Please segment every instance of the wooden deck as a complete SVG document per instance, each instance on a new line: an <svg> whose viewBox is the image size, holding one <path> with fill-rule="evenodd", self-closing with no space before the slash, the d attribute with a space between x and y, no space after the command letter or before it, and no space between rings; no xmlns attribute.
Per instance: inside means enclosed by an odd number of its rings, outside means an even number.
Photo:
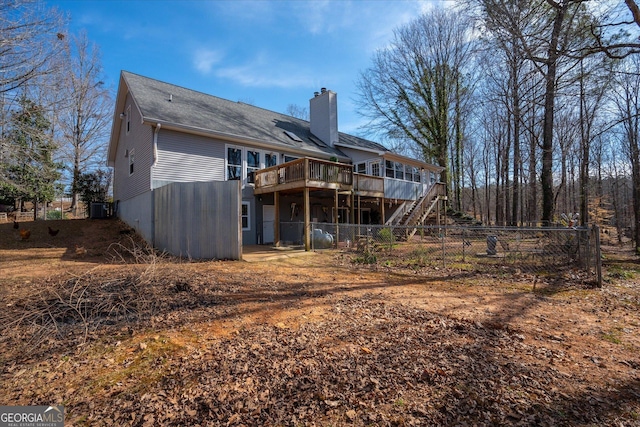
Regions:
<svg viewBox="0 0 640 427"><path fill-rule="evenodd" d="M384 197L384 178L357 174L353 172L353 165L310 158L302 158L256 172L254 194L258 195L268 193L288 191L300 191L304 189L337 190L341 192L353 192L362 196L377 197Z"/></svg>

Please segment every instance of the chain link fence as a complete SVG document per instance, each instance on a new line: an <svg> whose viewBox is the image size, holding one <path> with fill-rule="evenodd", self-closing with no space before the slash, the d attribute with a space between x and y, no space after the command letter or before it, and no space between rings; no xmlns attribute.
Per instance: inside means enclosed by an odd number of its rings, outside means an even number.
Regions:
<svg viewBox="0 0 640 427"><path fill-rule="evenodd" d="M458 226L423 226L417 227L312 223L311 242L313 250L336 249L354 254L356 261L368 264L379 264L427 268L452 268L483 273L500 271L504 273L525 273L554 276L567 272L582 273L584 279L595 282L600 287L602 283L599 227L585 228L562 228L542 227L538 228Z"/></svg>

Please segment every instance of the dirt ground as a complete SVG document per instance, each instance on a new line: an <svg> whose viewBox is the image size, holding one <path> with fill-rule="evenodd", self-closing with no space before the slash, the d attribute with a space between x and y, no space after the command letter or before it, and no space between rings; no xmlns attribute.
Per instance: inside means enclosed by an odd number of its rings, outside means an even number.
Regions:
<svg viewBox="0 0 640 427"><path fill-rule="evenodd" d="M0 224L0 385L0 402L4 405L65 404L67 425L279 426L544 425L590 426L595 425L640 426L640 262L627 248L605 247L604 286L600 290L578 278L553 281L530 275L476 274L450 269L406 269L354 263L351 255L333 251L254 263L227 261L193 262L160 256L143 247L126 226L114 220L77 220L20 223L32 233L25 241L10 223ZM47 227L60 231L53 237Z"/></svg>

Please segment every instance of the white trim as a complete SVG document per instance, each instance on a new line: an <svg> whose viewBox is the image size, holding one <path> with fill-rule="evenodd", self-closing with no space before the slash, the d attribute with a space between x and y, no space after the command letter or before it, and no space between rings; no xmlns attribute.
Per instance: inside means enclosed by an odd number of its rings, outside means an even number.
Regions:
<svg viewBox="0 0 640 427"><path fill-rule="evenodd" d="M369 175L374 176L380 177L384 177L384 164L383 159L377 159L373 160L368 160L367 163L367 170ZM378 173L376 176L373 172L373 166L374 164L378 164Z"/></svg>
<svg viewBox="0 0 640 427"><path fill-rule="evenodd" d="M244 199L241 203L240 218L241 227L242 225L242 220L246 215L247 221L247 227L242 227L242 229L243 232L247 231L251 231L251 202L249 201L244 201ZM242 214L242 208L243 206L247 206L247 214L245 215Z"/></svg>
<svg viewBox="0 0 640 427"><path fill-rule="evenodd" d="M224 161L225 167L225 181L234 180L240 180L244 187L244 180L246 175L244 171L245 170L244 165L244 147L236 145L225 144L224 157L225 163ZM228 152L230 148L240 150L240 165L233 165L233 167L240 167L240 175L239 179L230 179L228 172L229 172L229 161L228 157L229 153Z"/></svg>

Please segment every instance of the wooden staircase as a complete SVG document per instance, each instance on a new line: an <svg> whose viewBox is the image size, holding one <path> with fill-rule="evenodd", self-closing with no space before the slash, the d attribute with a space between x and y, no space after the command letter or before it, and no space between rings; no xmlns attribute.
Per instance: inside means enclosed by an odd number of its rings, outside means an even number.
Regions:
<svg viewBox="0 0 640 427"><path fill-rule="evenodd" d="M427 217L432 213L437 206L439 200L446 199L444 184L437 183L430 188L421 198L415 201L411 202L404 212L404 214L398 218L391 217L387 224L408 227L405 237L405 241L409 239L417 232L417 225L422 224Z"/></svg>

